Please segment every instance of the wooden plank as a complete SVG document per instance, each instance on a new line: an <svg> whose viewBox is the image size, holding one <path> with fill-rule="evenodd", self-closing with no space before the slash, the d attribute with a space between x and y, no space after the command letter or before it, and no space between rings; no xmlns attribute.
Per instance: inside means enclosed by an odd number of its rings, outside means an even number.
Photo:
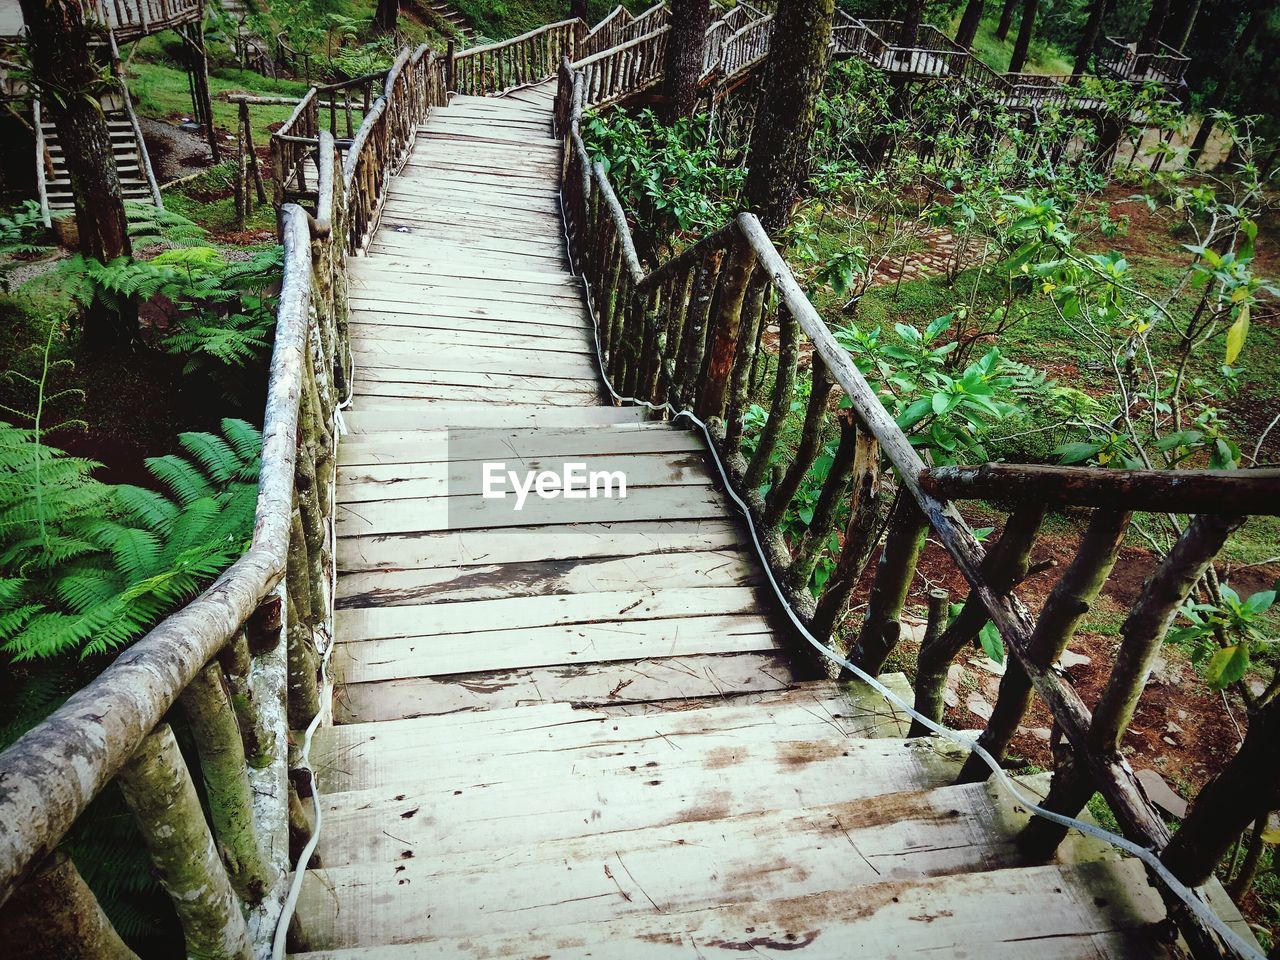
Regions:
<svg viewBox="0 0 1280 960"><path fill-rule="evenodd" d="M398 177L388 189L386 201L393 211L411 209L410 205L449 208L459 211L460 206L471 208L474 214L502 220L549 218L553 220L560 216L559 198L550 194L543 196L519 196L506 193L498 194L490 189L477 186L469 188L459 183L404 182Z"/></svg>
<svg viewBox="0 0 1280 960"><path fill-rule="evenodd" d="M509 462L556 457L596 456L619 454L704 452L706 444L701 436L658 422L640 422L579 428L571 427L501 430L424 431L373 435L367 434L345 438L339 445L338 466L384 463L427 463L456 464L462 461L504 460Z"/></svg>
<svg viewBox="0 0 1280 960"><path fill-rule="evenodd" d="M469 850L502 849L516 835L528 843L597 835L660 825L723 819L755 811L847 801L889 793L922 790L945 785L958 769L954 762L934 752L889 739L835 739L820 742L743 742L700 750L687 738L683 750L666 744L640 765L629 755L577 761L570 770L559 766L549 779L545 756L535 755L521 764L511 761L483 771L484 777L446 775L433 783L432 770L416 765L411 768L420 783L320 795L326 830L321 833L320 855L344 863L362 849L371 861L395 855L407 848L444 856ZM402 845L381 833L388 829Z"/></svg>
<svg viewBox="0 0 1280 960"><path fill-rule="evenodd" d="M369 464L343 467L338 471L337 492L339 502L352 503L481 493L482 477L456 462ZM702 450L687 453L625 454L572 454L574 461L583 463L586 471L618 469L626 474L629 489L676 485L713 486L717 480L707 466ZM559 469L563 465L564 457L536 458L519 460L521 470ZM493 411L480 411L492 421ZM566 412L575 415L583 411L572 409ZM584 408L593 412L603 408Z"/></svg>
<svg viewBox="0 0 1280 960"><path fill-rule="evenodd" d="M384 214L399 224L439 234L462 235L481 230L485 236L509 240L522 239L564 247L563 225L559 215L549 212L504 211L500 208L469 206L465 200L435 198L429 202L420 202L411 196L384 204Z"/></svg>
<svg viewBox="0 0 1280 960"><path fill-rule="evenodd" d="M580 296L581 282L566 270L547 267L536 269L509 267L508 263L529 263L518 255L507 260L487 257L481 254L427 255L405 251L392 254L377 254L353 259L348 265L348 274L353 278L383 278L420 277L430 283L452 278L471 278L513 285L527 285L574 291L574 296Z"/></svg>
<svg viewBox="0 0 1280 960"><path fill-rule="evenodd" d="M378 409L393 409L414 410L425 404L436 402L466 402L488 407L495 415L509 403L534 404L549 407L571 407L594 406L600 402L597 386L585 381L568 381L583 386L574 390L560 389L549 391L508 387L496 393L491 387L438 383L420 384L391 382L357 384L355 395L358 407L363 408L366 404Z"/></svg>
<svg viewBox="0 0 1280 960"><path fill-rule="evenodd" d="M426 678L415 678L344 685L334 707L337 723L371 722L466 711L483 711L552 701L588 705L651 703L702 697L731 697L787 689L792 677L784 660L776 653L744 653L585 664Z"/></svg>
<svg viewBox="0 0 1280 960"><path fill-rule="evenodd" d="M692 587L763 586L763 575L752 556L735 552L687 553L620 558L583 558L515 564L496 564L466 568L342 573L338 579L337 606L342 608L397 605L627 590L640 586L653 590Z"/></svg>
<svg viewBox="0 0 1280 960"><path fill-rule="evenodd" d="M476 304L499 303L518 308L523 303L546 307L567 307L577 313L581 305L580 296L570 288L565 286L563 294L551 292L544 285L436 277L424 279L416 283L410 278L363 278L353 277L350 282L353 296L376 299L389 303L411 302L433 304L447 297Z"/></svg>
<svg viewBox="0 0 1280 960"><path fill-rule="evenodd" d="M558 927L527 917L524 928L508 921L505 934L468 935L366 954L367 960L458 958L554 956L557 960L612 957L645 960L707 956L709 949L775 956L778 950L802 949L806 960L835 960L852 956L910 958L968 955L998 960L1107 958L1149 960L1174 956L1169 948L1153 941L1144 925L1158 923L1163 914L1135 862L1046 867L949 876L806 893L790 899L748 901L691 912L652 906L670 902L647 897L652 887L662 893L663 871L628 876L622 863L604 856L602 867L613 862L614 896L581 903L644 904L632 917ZM334 881L323 875L310 883L306 916L314 916L335 945L351 943L350 918L359 915L376 928L404 914L410 930L430 925L435 916L451 916L464 887L442 892L437 908L414 915L405 908L413 899L384 895L385 903L374 905L372 892L355 885L362 906L350 907L341 921L325 888ZM486 914L512 904L486 904ZM303 955L310 960L320 960L324 955Z"/></svg>
<svg viewBox="0 0 1280 960"><path fill-rule="evenodd" d="M730 625L739 632L766 629L757 614L760 607L760 591L749 587L680 588L665 590L638 590L602 591L586 594L569 594L385 607L346 608L335 613L335 631L342 644L396 638L410 639L425 638L464 642L460 635L471 632L489 634L511 630L580 624L600 626L623 635L634 621L691 619L687 626L691 632L713 625L693 622L702 617L725 615L735 618ZM576 639L570 645L580 647L584 641Z"/></svg>
<svg viewBox="0 0 1280 960"><path fill-rule="evenodd" d="M696 486L628 487L623 496L545 499L529 496L518 511L514 493L503 499L486 498L479 494L370 501L338 504L335 529L339 537L381 535L402 533L500 528L518 529L556 524L658 520L681 518L714 518L726 515L726 504L721 494L713 488ZM455 473L479 476L482 468L478 463L471 472L455 467Z"/></svg>
<svg viewBox="0 0 1280 960"><path fill-rule="evenodd" d="M486 234L482 236L460 235L458 231L436 232L421 229L412 225L386 221L375 236L374 245L384 245L389 251L402 250L415 250L432 253L437 248L451 248L461 250L478 250L510 253L537 259L548 259L567 263L564 241L559 237L550 240L534 237L503 238Z"/></svg>
<svg viewBox="0 0 1280 960"><path fill-rule="evenodd" d="M465 194L482 193L516 204L528 199L552 198L558 201L559 186L547 180L509 177L499 172L459 171L432 169L417 165L407 165L395 182L416 192L420 187L429 192L433 190L458 191Z"/></svg>
<svg viewBox="0 0 1280 960"><path fill-rule="evenodd" d="M350 322L352 340L382 344L399 343L405 350L464 345L498 350L504 347L547 350L595 356L595 342L586 329L577 330L567 327L540 327L530 324L526 325L510 324L497 325L490 321L468 325L461 330L443 321L441 328L360 322Z"/></svg>
<svg viewBox="0 0 1280 960"><path fill-rule="evenodd" d="M562 527L546 527L531 537L528 531L448 532L444 533L345 538L337 543L338 567L345 572L416 568L449 568L500 563L514 563L575 558L632 556L687 551L712 551L750 546L749 536L735 519L662 521L621 524L580 524L567 531Z"/></svg>
<svg viewBox="0 0 1280 960"><path fill-rule="evenodd" d="M352 434L469 428L492 428L493 412L470 404L434 403L415 411L375 411L366 406L344 413L345 428ZM534 407L514 407L503 419L504 426L518 428L582 427L606 424L649 422L649 413L644 407L620 407L600 406L574 410L550 410ZM665 473L671 482L676 482L682 471L669 469ZM339 484L351 482L344 478L344 472L339 474ZM412 479L411 473L407 476L397 476L388 479ZM681 457L680 468L688 464ZM634 467L638 469L643 465L637 462Z"/></svg>
<svg viewBox="0 0 1280 960"><path fill-rule="evenodd" d="M564 326L578 329L589 328L589 320L586 309L579 305L576 309L572 304L526 305L470 300L464 296L433 295L430 302L387 299L353 290L350 295L351 309L355 311L367 311L378 314L380 323L413 325L421 322L413 318L444 319L448 318L489 320L512 324L525 323L541 326Z"/></svg>
<svg viewBox="0 0 1280 960"><path fill-rule="evenodd" d="M777 648L777 641L765 618L754 616L683 616L672 619L657 619L631 623L599 623L406 637L340 642L334 653L334 669L344 683L480 672L505 669L693 655L771 650ZM398 612L408 608L386 608L387 612ZM357 611L338 611L350 615Z"/></svg>
<svg viewBox="0 0 1280 960"><path fill-rule="evenodd" d="M375 380L393 379L414 382L447 382L454 373L486 374L507 371L511 374L537 380L548 378L576 379L589 382L596 374L596 365L588 355L543 354L541 360L527 357L527 352L514 352L506 363L502 353L475 351L470 357L451 354L437 358L429 358L410 353L373 353L353 348L353 355L362 369L362 376Z"/></svg>

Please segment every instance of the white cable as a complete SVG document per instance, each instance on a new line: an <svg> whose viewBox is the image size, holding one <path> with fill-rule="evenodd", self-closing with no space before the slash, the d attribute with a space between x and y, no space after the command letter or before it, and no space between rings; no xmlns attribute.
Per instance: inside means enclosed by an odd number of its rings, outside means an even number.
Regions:
<svg viewBox="0 0 1280 960"><path fill-rule="evenodd" d="M682 418L689 420L701 430L726 492L745 518L754 546L776 598L798 632L820 653L870 686L886 700L934 733L977 755L989 767L999 784L1020 804L1037 816L1105 842L1137 857L1199 919L1213 930L1236 955L1247 960L1268 960L1263 954L1228 926L1196 892L1179 881L1151 850L1091 823L1044 808L1022 791L993 756L978 743L934 721L918 712L877 679L850 662L812 634L790 604L770 565L748 505L734 490L707 425L691 411L620 394L615 388L604 365L598 319L589 284L579 275L592 321L597 363L602 381L613 398L620 402L643 406L655 412L669 413L673 421ZM561 198L561 216L567 242L569 234L563 192ZM571 243L566 243L573 272L578 274Z"/></svg>
<svg viewBox="0 0 1280 960"><path fill-rule="evenodd" d="M310 762L309 753L313 737L325 714L324 704L333 687L328 670L334 646L334 611L337 585L336 478L331 484L329 518L331 559L330 601L326 625L328 641L322 653L320 669L322 681L321 700L322 706L306 729L299 752L299 769L305 771L310 783L314 818L311 835L300 856L275 929L272 946L272 960L284 960L289 923L294 914L308 865L318 845L322 823L322 811L317 780ZM339 438L348 431L341 412L351 405L354 394L355 362L352 356L350 373L347 378L347 395L334 410L332 456L336 465Z"/></svg>

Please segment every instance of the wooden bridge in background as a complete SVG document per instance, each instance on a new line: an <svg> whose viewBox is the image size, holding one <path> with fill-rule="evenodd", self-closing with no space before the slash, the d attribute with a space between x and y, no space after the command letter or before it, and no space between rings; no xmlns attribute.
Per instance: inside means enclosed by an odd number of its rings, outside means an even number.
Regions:
<svg viewBox="0 0 1280 960"><path fill-rule="evenodd" d="M1108 690L1092 714L1054 667L1054 616L1031 617L1014 592L1049 502L1093 505L1090 530L1123 529L1114 509L1079 499L1075 481L1028 488L988 552L978 543L951 500L980 495L989 475L929 470L836 341L755 219L745 213L665 263L642 265L604 167L590 163L579 129L584 112L652 87L655 49L630 37L570 62L587 31L556 24L507 43L446 56L403 50L349 144L315 124L306 138L283 130L274 146L282 179L312 170L313 200L281 207L285 267L265 421L260 495L252 547L204 594L155 629L0 757L0 896L23 932L54 928L85 955L130 957L68 859L50 854L96 793L117 776L194 955L242 960L289 952L307 960L431 958L773 956L1177 957L1176 930L1197 957L1259 956L1246 924L1215 883L1192 895L1147 876L1171 833L1111 743L1127 722L1107 698L1140 689L1163 634L1157 614L1195 579L1243 517L1224 514L1223 475L1205 474L1165 502L1157 475L1107 471L1146 495L1138 507L1199 513L1134 605L1152 629L1128 631ZM919 735L883 693L928 711L900 674L880 677L883 688L831 681L813 657L855 595L878 492L892 475L897 504L869 595L857 655L898 638L902 558L927 530L973 589L961 615L941 636L963 648L990 618L1027 686L996 703L1001 718L1035 687L1074 759L1051 783L1100 790L1146 863L1092 838L1056 835L947 737ZM523 511L485 501L476 468L494 459L527 470L575 461L628 474L626 499L531 501ZM806 532L784 536L780 525L819 452L802 441L761 496L786 419L799 403L817 436L839 436ZM1230 509L1276 510L1276 472L1233 474ZM179 701L193 718L199 763L188 769L164 718ZM750 401L768 411L750 459L743 458L741 415ZM1106 578L1108 556L1083 550L1064 576ZM832 543L834 572L815 597L809 589L814 561ZM802 355L815 385L806 400L796 389ZM67 932L49 903L88 919ZM1025 797L1044 797L1047 776L1023 781ZM777 350L757 346L767 323L779 327ZM202 813L192 774L203 777L212 820ZM1045 803L1069 817L1079 808L1051 792ZM1001 752L993 723L981 743Z"/></svg>

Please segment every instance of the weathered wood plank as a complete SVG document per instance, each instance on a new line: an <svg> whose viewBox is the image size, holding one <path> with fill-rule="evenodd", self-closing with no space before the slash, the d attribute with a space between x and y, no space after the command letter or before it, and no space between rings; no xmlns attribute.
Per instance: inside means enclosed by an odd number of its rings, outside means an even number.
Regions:
<svg viewBox="0 0 1280 960"><path fill-rule="evenodd" d="M413 568L445 568L592 557L615 557L691 551L711 551L749 546L749 536L738 522L728 519L637 522L625 524L579 524L568 530L562 527L545 527L530 537L530 531L482 531L344 538L337 543L338 562L343 571Z"/></svg>
<svg viewBox="0 0 1280 960"><path fill-rule="evenodd" d="M470 404L433 403L424 405L417 411L392 411L372 409L366 404L344 414L344 421L351 434L470 428L487 428L493 425L492 413ZM504 426L516 428L588 427L596 425L647 422L649 412L643 407L609 407L602 406L579 410L551 410L535 407L513 407L509 415L504 417ZM339 483L350 482L352 478L339 475ZM668 477L680 475L678 470L667 470ZM676 458L681 462L688 458Z"/></svg>
<svg viewBox="0 0 1280 960"><path fill-rule="evenodd" d="M453 323L445 322L443 328L389 324L372 324L363 322L364 312L354 315L349 325L353 341L369 343L397 343L410 345L402 349L418 348L427 350L441 346L467 346L500 349L504 346L522 349L540 349L594 355L594 342L587 330L562 327L539 328L533 325L498 325L492 321L476 324L477 329L460 329Z"/></svg>
<svg viewBox="0 0 1280 960"><path fill-rule="evenodd" d="M452 713L456 711L484 711L549 702L582 705L654 704L698 698L735 697L788 689L793 679L784 658L774 652L663 658L500 671L429 678L415 678L344 685L334 709L337 723L358 723Z"/></svg>
<svg viewBox="0 0 1280 960"><path fill-rule="evenodd" d="M396 947L366 954L367 960L402 960L407 956L468 958L545 955L572 960L589 957L624 956L631 960L661 960L702 955L707 948L770 955L778 949L802 949L808 960L836 960L854 955L904 958L954 956L958 943L973 955L1001 960L1018 960L1033 955L1051 960L1079 960L1084 957L1155 958L1172 956L1168 948L1153 942L1143 925L1159 921L1161 907L1141 892L1146 885L1134 863L1103 863L1070 868L1056 866L883 883L777 900L747 902L690 912L654 910L645 895L652 884L647 873L641 881L621 870L612 903L625 902L619 889L649 909L635 917L561 927L533 926L504 935L470 936L415 945L416 954ZM309 960L355 960L359 954L302 955ZM316 883L309 894L323 898L322 883ZM323 920L333 914L331 905L317 911ZM331 935L340 943L343 935L335 929Z"/></svg>
<svg viewBox="0 0 1280 960"><path fill-rule="evenodd" d="M681 616L671 619L540 627L378 639L355 639L352 633L339 630L340 642L334 653L334 669L345 683L480 672L516 668L707 654L774 650L779 646L769 622L760 616ZM373 633L414 628L400 626L373 627ZM394 613L408 608L388 607L383 610ZM346 610L338 613L352 614L358 611Z"/></svg>

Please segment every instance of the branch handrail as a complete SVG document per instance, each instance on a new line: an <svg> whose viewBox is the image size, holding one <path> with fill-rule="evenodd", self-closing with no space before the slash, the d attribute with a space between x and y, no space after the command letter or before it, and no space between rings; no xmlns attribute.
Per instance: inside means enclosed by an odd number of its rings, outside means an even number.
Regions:
<svg viewBox="0 0 1280 960"><path fill-rule="evenodd" d="M417 124L444 99L442 60L425 47L401 52L340 166L338 144L328 131L316 131L313 147L317 180L314 215L293 203L281 204L280 221L285 254L274 346L269 370L259 486L252 539L246 552L204 591L120 654L99 676L0 754L0 904L20 883L43 884L52 852L103 786L118 777L183 924L189 952L241 956L251 950L245 906L262 917L253 929L270 938L289 869L288 807L298 799L288 774L287 730L304 728L320 709L319 647L330 630L335 411L351 375L342 277L348 252L359 252L381 205L388 176L408 153ZM189 782L200 770L183 762L163 717L178 701L192 711L197 700L206 714L229 722L239 743L243 722L263 732L264 769L246 767L243 820L251 825L232 836L215 817L212 834L199 807L154 811L141 801L154 794L152 755L162 751L170 769ZM198 889L177 889L160 863L181 857L200 868ZM185 817L183 827L209 838L206 846L175 848L171 828L148 819L153 816ZM218 691L235 676L252 694L232 701ZM290 117L295 130L316 98L313 89ZM193 903L205 910L200 923L186 924L184 911ZM110 924L90 896L97 923ZM216 915L221 929L208 928ZM242 874L256 864L254 878Z"/></svg>
<svg viewBox="0 0 1280 960"><path fill-rule="evenodd" d="M667 25L611 49L603 51L572 64L572 69L584 77L584 88L588 104L592 106L608 105L634 95L661 82L665 67L665 53L671 27Z"/></svg>
<svg viewBox="0 0 1280 960"><path fill-rule="evenodd" d="M638 260L626 217L602 165L592 164L579 125L593 103L585 74L566 65L561 69L559 99L566 156L562 198L575 268L582 274L597 325L603 369L618 395L671 411L689 410L711 426L711 438L738 498L749 506L776 582L795 612L819 639L831 637L872 550L879 459L883 455L896 477L899 492L864 622L850 659L873 676L897 641L900 612L888 600L903 571L909 584L924 533L940 544L972 590L958 629L968 643L990 619L1029 686L1045 701L1083 776L1106 797L1123 832L1136 844L1160 852L1172 835L1120 753L1104 746L1118 726L1105 699L1098 725L1076 691L1060 677L1042 651L1038 625L1013 591L1021 575L1009 566L1021 536L1025 562L1049 497L1023 496L1001 539L988 554L951 502L934 494L955 488L954 471L930 470L810 301L756 218L747 214L648 272ZM821 448L822 431L838 427L839 442L807 530L787 541L779 524ZM769 473L786 419L797 401L796 380L802 345L811 358L813 377L802 439L780 472ZM1238 518L1199 516L1186 535L1198 540L1188 554L1213 554ZM1213 934L1163 885L1159 890L1194 948L1213 943ZM817 558L832 535L842 536L831 573L815 601L808 591ZM743 447L743 413L757 390L768 413L748 458ZM1260 476L1250 504L1280 501L1280 475ZM760 348L764 326L779 330L776 356ZM1107 470L1105 479L1133 487L1150 479ZM1001 752L1000 733L989 726L984 747ZM848 414L833 414L832 391L843 393ZM1118 663L1114 674L1122 686L1136 679ZM910 562L898 566L892 557L907 554Z"/></svg>
<svg viewBox="0 0 1280 960"><path fill-rule="evenodd" d="M573 18L546 25L511 39L469 48L453 54L449 65L448 89L461 95L484 96L499 93L518 87L543 81L553 77L563 56L574 58L586 25L581 19Z"/></svg>

